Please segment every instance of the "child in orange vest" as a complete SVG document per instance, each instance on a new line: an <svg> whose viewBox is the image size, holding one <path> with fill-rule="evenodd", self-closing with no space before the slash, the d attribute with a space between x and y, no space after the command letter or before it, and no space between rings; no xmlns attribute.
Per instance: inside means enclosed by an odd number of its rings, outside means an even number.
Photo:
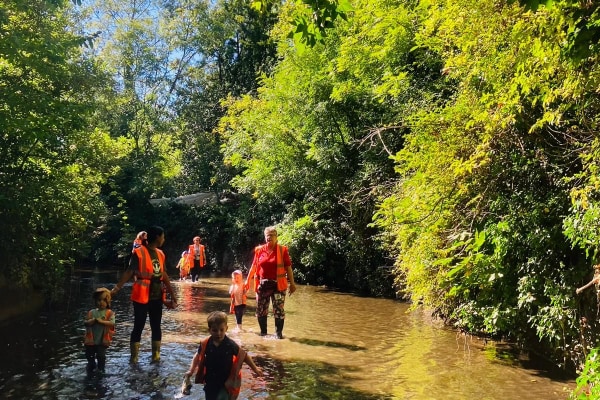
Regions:
<svg viewBox="0 0 600 400"><path fill-rule="evenodd" d="M190 368L185 374L182 390L182 394L190 394L191 385L191 378L196 372L195 383L204 383L205 400L235 400L239 396L241 385L241 367L245 362L258 376L262 376L262 372L255 364L250 355L226 335L227 329L227 314L221 311L216 311L209 314L207 319L210 336L204 339L201 343L191 363Z"/></svg>
<svg viewBox="0 0 600 400"><path fill-rule="evenodd" d="M239 269L232 272L232 283L229 289L229 293L231 297L230 313L235 314L237 327L236 328L237 332L242 330L242 319L246 308L247 298L247 290L243 281L242 273Z"/></svg>
<svg viewBox="0 0 600 400"><path fill-rule="evenodd" d="M183 252L182 251L181 257L176 267L176 268L180 270L180 280L182 281L186 280L186 279L190 272L190 268L188 262L188 257L189 251L187 250Z"/></svg>
<svg viewBox="0 0 600 400"><path fill-rule="evenodd" d="M101 372L105 372L106 350L111 343L115 328L115 315L110 308L111 296L110 291L106 288L98 288L93 292L93 297L96 308L89 311L84 322L86 329L84 340L86 358L88 362L86 370L89 375L97 368Z"/></svg>

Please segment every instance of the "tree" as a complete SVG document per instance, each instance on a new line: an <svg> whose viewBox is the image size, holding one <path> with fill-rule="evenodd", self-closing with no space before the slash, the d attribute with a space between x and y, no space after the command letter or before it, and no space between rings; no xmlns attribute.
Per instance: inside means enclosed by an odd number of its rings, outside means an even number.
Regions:
<svg viewBox="0 0 600 400"><path fill-rule="evenodd" d="M9 280L21 288L34 286L44 290L49 297L56 298L60 295L63 273L74 257L84 252L89 242L86 238L94 228L94 223L104 212L103 204L97 196L101 185L113 170L112 161L120 155L118 149L103 131L91 129L87 123L95 105L94 95L102 77L95 65L81 58L82 45L89 37L73 34L74 28L69 20L69 2L36 0L26 5L18 1L3 1L0 13L0 28L4 33L0 38L0 115L1 142L0 147L0 210L0 226L5 234L0 240L1 266L0 283Z"/></svg>

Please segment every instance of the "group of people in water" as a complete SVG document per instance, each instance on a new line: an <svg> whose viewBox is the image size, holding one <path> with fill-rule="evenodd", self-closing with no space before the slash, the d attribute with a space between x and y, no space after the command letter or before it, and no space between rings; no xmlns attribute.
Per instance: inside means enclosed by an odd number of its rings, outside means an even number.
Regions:
<svg viewBox="0 0 600 400"><path fill-rule="evenodd" d="M152 362L159 362L162 336L161 325L163 306L177 308L177 298L165 267L165 255L160 248L165 242L165 232L161 227L155 226L138 234L134 243L129 266L113 289L97 288L93 294L95 308L88 312L84 321L86 331L84 341L88 375L97 370L104 372L106 361L106 351L115 332L115 315L110 308L111 299L122 289L123 285L133 278L131 297L133 306L134 322L130 337L130 364L138 364L141 338L147 317L150 321L151 333ZM245 282L241 270L235 270L232 274L232 280L229 290L231 301L229 312L235 315L236 330L241 330L247 299L247 293L252 289L256 295L256 314L261 336L267 335L267 320L270 303L274 314L276 338L282 339L285 315L284 307L286 295L294 293L296 289L288 247L278 244L276 227L271 226L264 229L265 244L255 247L252 264ZM226 335L228 328L228 314L220 310L209 312L207 320L209 335L201 341L183 380L182 393L189 394L193 382L203 384L206 400L236 399L239 393L241 384L241 367L244 362L260 377L263 372L255 365L251 356ZM206 264L205 250L198 235L182 256L178 265L181 280L181 268L188 268L193 282L198 280L201 270Z"/></svg>
<svg viewBox="0 0 600 400"><path fill-rule="evenodd" d="M197 236L193 238L193 244L189 245L188 249L181 253L181 257L176 267L180 272L180 280L186 280L189 276L192 282L196 282L199 281L201 271L205 268L206 262L205 247L201 243L201 238Z"/></svg>

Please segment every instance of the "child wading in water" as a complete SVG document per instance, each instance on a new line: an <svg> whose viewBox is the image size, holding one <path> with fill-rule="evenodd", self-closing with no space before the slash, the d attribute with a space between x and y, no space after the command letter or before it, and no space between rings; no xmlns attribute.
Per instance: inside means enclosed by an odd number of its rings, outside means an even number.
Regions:
<svg viewBox="0 0 600 400"><path fill-rule="evenodd" d="M190 272L190 268L188 262L188 256L189 252L187 250L183 252L182 251L181 257L177 265L176 264L176 268L180 270L180 280L182 281L186 280L186 279Z"/></svg>
<svg viewBox="0 0 600 400"><path fill-rule="evenodd" d="M97 368L101 372L105 372L106 350L110 344L115 330L115 315L110 308L111 297L110 292L107 288L97 288L93 294L93 298L96 308L89 311L84 322L86 329L84 340L86 358L88 362L86 370L89 375Z"/></svg>
<svg viewBox="0 0 600 400"><path fill-rule="evenodd" d="M241 369L244 361L258 376L262 376L262 372L255 364L250 355L226 335L227 329L227 314L221 311L216 311L209 314L207 319L210 336L202 341L191 363L190 368L185 374L182 390L182 394L190 394L191 385L191 378L196 372L195 383L204 383L205 400L233 400L238 398L241 386Z"/></svg>
<svg viewBox="0 0 600 400"><path fill-rule="evenodd" d="M242 329L242 321L244 312L246 308L247 298L245 285L243 281L242 272L239 270L235 270L232 274L232 283L229 289L229 293L231 297L230 313L235 314L237 327L235 328L239 331L243 330Z"/></svg>

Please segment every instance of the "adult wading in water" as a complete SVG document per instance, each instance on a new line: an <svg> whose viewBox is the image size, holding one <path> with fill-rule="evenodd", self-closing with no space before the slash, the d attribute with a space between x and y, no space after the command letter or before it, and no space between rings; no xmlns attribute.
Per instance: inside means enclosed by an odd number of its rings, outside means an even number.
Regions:
<svg viewBox="0 0 600 400"><path fill-rule="evenodd" d="M254 278L253 288L256 293L256 314L262 337L267 334L267 320L269 305L269 300L272 304L273 313L275 320L276 334L279 339L283 338L282 333L285 315L284 306L288 285L290 296L296 290L290 258L287 247L278 244L276 227L268 227L264 229L265 244L255 248L254 258L245 284L247 290L250 286L250 281Z"/></svg>
<svg viewBox="0 0 600 400"><path fill-rule="evenodd" d="M125 271L118 284L112 289L111 294L116 294L122 287L129 280L135 275L137 279L133 283L131 298L134 311L134 324L130 338L131 354L130 363L137 363L139 352L142 332L145 325L147 316L149 316L152 335L152 362L158 362L160 358L160 349L162 336L161 327L163 299L163 284L171 296L173 308L177 307L176 297L165 269L165 254L158 248L163 245L165 238L164 230L160 227L154 226L147 231L147 239L143 242L141 247L135 249L132 253L129 268Z"/></svg>
<svg viewBox="0 0 600 400"><path fill-rule="evenodd" d="M191 268L190 272L191 276L193 282L199 281L200 274L206 263L205 248L201 243L201 238L197 236L193 238L193 244L189 245L188 252L188 264Z"/></svg>

